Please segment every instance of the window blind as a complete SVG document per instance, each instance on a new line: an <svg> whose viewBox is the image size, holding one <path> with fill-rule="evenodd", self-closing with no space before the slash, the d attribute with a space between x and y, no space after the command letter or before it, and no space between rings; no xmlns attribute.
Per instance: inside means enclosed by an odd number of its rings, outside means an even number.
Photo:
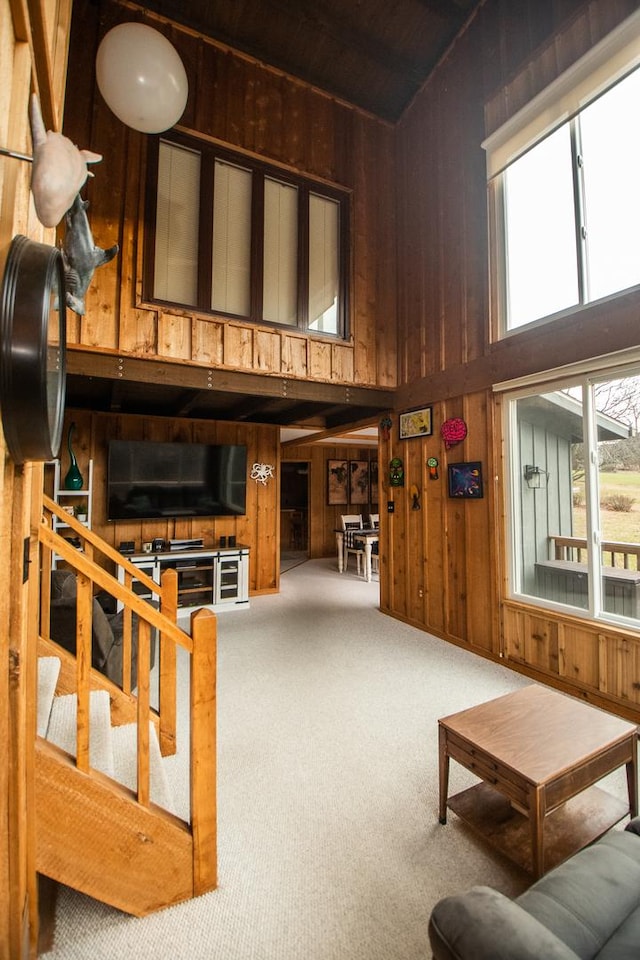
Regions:
<svg viewBox="0 0 640 960"><path fill-rule="evenodd" d="M573 116L610 86L640 64L640 10L629 17L490 136L482 144L487 154L487 172L490 180L535 143Z"/></svg>
<svg viewBox="0 0 640 960"><path fill-rule="evenodd" d="M264 188L264 244L263 267L263 320L296 326L297 322L297 291L298 205L298 191L296 187L265 177Z"/></svg>
<svg viewBox="0 0 640 960"><path fill-rule="evenodd" d="M311 193L309 200L309 282L308 325L310 329L323 332L336 333L338 326L338 316L337 309L339 286L339 208L337 202Z"/></svg>
<svg viewBox="0 0 640 960"><path fill-rule="evenodd" d="M159 299L189 304L197 303L198 238L200 175L201 161L198 152L161 141L159 148L158 186L156 216L156 237L154 271L154 296Z"/></svg>
<svg viewBox="0 0 640 960"><path fill-rule="evenodd" d="M252 175L250 171L216 159L215 165L214 186L212 280L211 304L213 309L242 316L248 316L250 312L251 205L252 201Z"/></svg>

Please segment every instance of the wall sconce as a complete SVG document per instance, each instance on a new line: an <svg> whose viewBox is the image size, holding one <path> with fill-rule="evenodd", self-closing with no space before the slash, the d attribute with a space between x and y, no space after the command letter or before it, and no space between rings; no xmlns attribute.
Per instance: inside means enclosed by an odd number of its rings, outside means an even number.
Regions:
<svg viewBox="0 0 640 960"><path fill-rule="evenodd" d="M539 467L534 465L526 465L524 468L524 477L529 488L534 489L538 489L546 487L548 478L548 473Z"/></svg>

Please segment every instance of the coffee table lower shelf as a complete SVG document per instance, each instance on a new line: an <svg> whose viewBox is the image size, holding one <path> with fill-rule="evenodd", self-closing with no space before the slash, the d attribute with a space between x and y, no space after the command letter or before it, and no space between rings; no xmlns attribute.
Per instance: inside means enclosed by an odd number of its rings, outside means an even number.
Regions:
<svg viewBox="0 0 640 960"><path fill-rule="evenodd" d="M560 806L545 818L545 872L554 867L607 832L610 828L629 814L629 805L596 786L592 786ZM533 871L530 821L527 817L515 810L503 795L486 783L482 782L448 799L447 805L461 820L509 859L530 873Z"/></svg>

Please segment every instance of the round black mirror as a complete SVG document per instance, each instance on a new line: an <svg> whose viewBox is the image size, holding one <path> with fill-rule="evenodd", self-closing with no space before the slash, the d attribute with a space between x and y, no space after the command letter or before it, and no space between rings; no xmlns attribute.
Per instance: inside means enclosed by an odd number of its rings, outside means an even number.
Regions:
<svg viewBox="0 0 640 960"><path fill-rule="evenodd" d="M29 460L49 460L57 457L60 445L64 413L66 366L66 312L64 267L60 250L17 234L12 241L8 252L0 294L0 409L4 434L11 457L17 465Z"/></svg>

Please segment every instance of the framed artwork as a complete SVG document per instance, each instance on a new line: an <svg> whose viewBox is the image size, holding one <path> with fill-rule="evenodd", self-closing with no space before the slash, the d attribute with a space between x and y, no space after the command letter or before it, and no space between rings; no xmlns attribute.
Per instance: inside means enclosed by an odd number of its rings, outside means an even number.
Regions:
<svg viewBox="0 0 640 960"><path fill-rule="evenodd" d="M327 501L329 505L346 505L348 502L349 478L348 461L344 460L327 460Z"/></svg>
<svg viewBox="0 0 640 960"><path fill-rule="evenodd" d="M432 407L426 407L416 410L410 411L400 414L399 421L399 433L400 439L405 439L424 436L429 436L433 433L432 424Z"/></svg>
<svg viewBox="0 0 640 960"><path fill-rule="evenodd" d="M378 483L379 473L377 460L373 460L369 462L370 499L372 504L378 504Z"/></svg>
<svg viewBox="0 0 640 960"><path fill-rule="evenodd" d="M369 468L369 461L353 460L349 462L349 503L353 505L369 504L369 487L370 483Z"/></svg>
<svg viewBox="0 0 640 960"><path fill-rule="evenodd" d="M482 463L478 461L474 462L465 462L450 464L448 468L448 484L450 497L459 498L479 499L483 497Z"/></svg>

